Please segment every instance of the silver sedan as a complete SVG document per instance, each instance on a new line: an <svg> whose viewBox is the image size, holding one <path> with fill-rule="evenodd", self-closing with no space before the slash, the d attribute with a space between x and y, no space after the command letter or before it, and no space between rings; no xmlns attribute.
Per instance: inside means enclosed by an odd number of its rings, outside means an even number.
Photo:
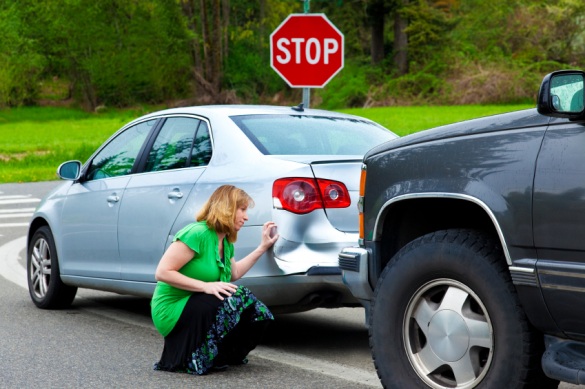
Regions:
<svg viewBox="0 0 585 389"><path fill-rule="evenodd" d="M342 283L337 257L342 248L357 243L357 198L362 157L370 148L396 137L392 132L364 118L320 110L281 107L232 105L177 108L148 114L127 124L106 141L84 165L78 161L65 162L58 168L58 175L66 181L43 199L32 217L28 234L27 264L29 289L32 300L38 307L47 309L67 307L73 302L78 287L151 297L155 285L154 272L159 260L179 229L193 221L198 210L220 184L233 184L249 192L256 206L248 211L249 220L239 233L235 249L236 258L242 258L259 244L260 230L264 221L273 219L278 225L279 240L238 283L245 285L276 312L290 312L322 307L352 306L358 303Z"/></svg>

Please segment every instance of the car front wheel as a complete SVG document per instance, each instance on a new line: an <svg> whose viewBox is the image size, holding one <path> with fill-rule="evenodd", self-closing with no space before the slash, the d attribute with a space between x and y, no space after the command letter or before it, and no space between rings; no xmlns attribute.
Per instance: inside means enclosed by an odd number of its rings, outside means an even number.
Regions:
<svg viewBox="0 0 585 389"><path fill-rule="evenodd" d="M548 379L542 372L540 361L543 351L543 338L527 321L510 278L503 255L498 243L481 233L469 230L457 229L431 233L415 240L401 250L384 270L377 284L370 319L370 344L378 374L385 388L429 387L434 388L555 388L559 382Z"/></svg>
<svg viewBox="0 0 585 389"><path fill-rule="evenodd" d="M49 227L44 226L36 230L28 248L27 259L27 275L29 291L31 298L36 306L43 309L58 309L70 306L77 292L77 288L65 285L60 278L58 260L53 237Z"/></svg>

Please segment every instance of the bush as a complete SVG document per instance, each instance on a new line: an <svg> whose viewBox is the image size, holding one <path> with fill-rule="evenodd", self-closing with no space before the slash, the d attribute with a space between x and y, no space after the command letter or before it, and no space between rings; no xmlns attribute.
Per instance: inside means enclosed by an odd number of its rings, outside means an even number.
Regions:
<svg viewBox="0 0 585 389"><path fill-rule="evenodd" d="M405 75L388 81L381 90L381 93L385 92L386 96L385 101L390 105L395 105L426 104L432 102L443 103L441 93L445 91L446 86L444 82L440 77L433 74L421 71L419 72Z"/></svg>
<svg viewBox="0 0 585 389"><path fill-rule="evenodd" d="M387 77L383 74L382 67L375 67L355 62L347 61L343 69L322 89L315 89L315 101L322 109L332 109L362 107L368 106L372 104L373 91L376 90L375 86L380 84Z"/></svg>

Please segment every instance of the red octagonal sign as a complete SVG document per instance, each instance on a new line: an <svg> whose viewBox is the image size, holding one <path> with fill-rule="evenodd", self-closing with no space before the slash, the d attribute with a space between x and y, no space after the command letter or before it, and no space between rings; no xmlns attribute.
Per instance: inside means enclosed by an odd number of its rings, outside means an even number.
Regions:
<svg viewBox="0 0 585 389"><path fill-rule="evenodd" d="M324 14L290 14L270 36L271 66L291 87L302 88L320 88L329 82L344 66L344 36L329 20Z"/></svg>

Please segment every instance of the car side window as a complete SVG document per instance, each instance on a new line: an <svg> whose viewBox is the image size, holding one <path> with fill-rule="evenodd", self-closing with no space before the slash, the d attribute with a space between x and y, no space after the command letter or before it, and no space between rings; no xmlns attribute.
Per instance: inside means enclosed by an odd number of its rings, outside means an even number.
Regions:
<svg viewBox="0 0 585 389"><path fill-rule="evenodd" d="M206 166L209 162L212 155L212 151L210 135L209 129L207 123L202 120L198 129L191 154L190 165L191 167L200 166Z"/></svg>
<svg viewBox="0 0 585 389"><path fill-rule="evenodd" d="M130 173L142 146L156 121L157 120L150 120L128 128L113 139L94 157L89 166L86 176L86 180L94 180L131 174Z"/></svg>
<svg viewBox="0 0 585 389"><path fill-rule="evenodd" d="M166 120L155 141L151 150L146 164L145 171L150 172L184 168L190 166L197 166L206 165L209 160L201 157L200 154L210 154L210 147L205 148L206 140L209 145L209 135L207 129L206 123L198 119L183 117L166 118Z"/></svg>

